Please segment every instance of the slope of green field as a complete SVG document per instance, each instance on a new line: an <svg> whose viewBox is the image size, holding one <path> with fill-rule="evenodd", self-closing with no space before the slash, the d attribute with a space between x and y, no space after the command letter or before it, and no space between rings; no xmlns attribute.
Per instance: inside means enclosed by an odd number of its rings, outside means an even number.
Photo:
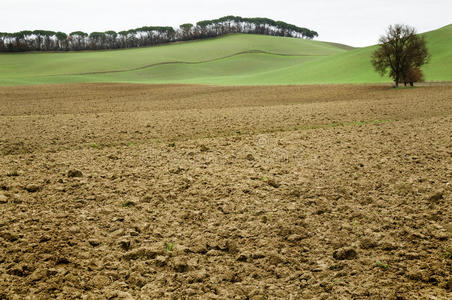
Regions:
<svg viewBox="0 0 452 300"><path fill-rule="evenodd" d="M426 80L437 81L448 80L448 81L452 80L452 24L439 29L425 34L427 45L432 55L430 63L424 66L424 70L426 75Z"/></svg>
<svg viewBox="0 0 452 300"><path fill-rule="evenodd" d="M254 35L236 34L208 40L196 41L146 48L106 51L96 51L61 53L40 53L0 54L0 85L5 85L78 82L122 82L145 83L192 83L230 85L336 83L356 83L389 82L389 78L382 78L374 71L370 63L370 57L376 46L355 49L339 44L289 38ZM427 81L452 81L452 24L424 34L432 57L430 63L423 67Z"/></svg>
<svg viewBox="0 0 452 300"><path fill-rule="evenodd" d="M173 62L170 66L176 69L182 66L174 62L208 62L217 59L222 66L224 58L255 51L294 56L294 62L299 62L299 56L305 57L309 56L320 57L347 51L338 45L316 41L258 35L235 34L213 39L173 44L153 47L107 51L94 51L59 53L28 53L0 54L0 84L53 83L71 81L114 80L115 76L97 76L85 75L71 76L76 74L101 72L133 70L161 63ZM133 81L133 72L127 72L129 76L116 72L119 78L128 78L128 81ZM258 70L262 70L259 61L256 66ZM270 62L278 59L271 58ZM264 60L262 64L268 64ZM176 74L181 72L174 70ZM156 79L156 75L150 78Z"/></svg>
<svg viewBox="0 0 452 300"><path fill-rule="evenodd" d="M370 57L376 46L357 49L343 53L300 63L289 67L244 77L238 80L243 83L250 84L259 82L261 84L286 84L309 83L364 83L387 82L391 80L386 77L382 77L375 72L370 62ZM452 81L452 24L434 31L428 32L424 34L428 48L431 54L431 61L423 67L426 82L427 81Z"/></svg>

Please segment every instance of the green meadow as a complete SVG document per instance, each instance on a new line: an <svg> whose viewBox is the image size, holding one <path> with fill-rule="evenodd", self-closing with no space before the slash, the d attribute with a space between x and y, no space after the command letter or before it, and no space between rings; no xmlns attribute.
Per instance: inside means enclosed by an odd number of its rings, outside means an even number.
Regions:
<svg viewBox="0 0 452 300"><path fill-rule="evenodd" d="M161 46L121 50L50 53L0 53L0 85L19 85L82 82L174 83L183 83L229 85L262 85L281 84L366 83L389 82L389 78L382 78L373 69L370 63L370 57L376 46L354 48L339 44L301 39L244 34L233 34L214 39L176 43ZM424 33L432 58L430 62L423 67L426 81L452 81L452 24L434 31Z"/></svg>

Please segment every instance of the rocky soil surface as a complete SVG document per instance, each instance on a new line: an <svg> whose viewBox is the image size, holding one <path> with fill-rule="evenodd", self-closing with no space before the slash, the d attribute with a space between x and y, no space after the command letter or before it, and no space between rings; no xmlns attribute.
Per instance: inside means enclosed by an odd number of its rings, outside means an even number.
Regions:
<svg viewBox="0 0 452 300"><path fill-rule="evenodd" d="M207 87L199 86L158 86L106 84L0 88L0 299L315 299L452 299L452 85L395 90L382 86Z"/></svg>

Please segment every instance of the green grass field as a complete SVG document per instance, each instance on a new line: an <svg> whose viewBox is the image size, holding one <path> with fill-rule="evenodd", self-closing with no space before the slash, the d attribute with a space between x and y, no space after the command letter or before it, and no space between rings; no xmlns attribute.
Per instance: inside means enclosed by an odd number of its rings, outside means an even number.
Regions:
<svg viewBox="0 0 452 300"><path fill-rule="evenodd" d="M389 78L382 78L373 70L370 61L370 56L375 47L353 48L338 44L306 40L258 35L235 34L215 39L189 42L146 48L105 51L94 51L59 53L34 53L0 54L0 85L44 84L76 82L120 82L143 83L193 83L227 85L294 84L327 83L356 83L389 82ZM427 40L427 45L432 55L432 61L423 68L427 81L452 81L452 25L447 26L424 34Z"/></svg>

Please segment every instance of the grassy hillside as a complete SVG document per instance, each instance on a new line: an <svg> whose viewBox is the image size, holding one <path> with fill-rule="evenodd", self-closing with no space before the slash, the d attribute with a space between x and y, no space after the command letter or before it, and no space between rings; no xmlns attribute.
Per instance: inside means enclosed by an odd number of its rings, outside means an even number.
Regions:
<svg viewBox="0 0 452 300"><path fill-rule="evenodd" d="M432 58L430 63L424 66L424 70L426 75L426 79L434 81L448 80L452 80L452 24L439 29L425 34L427 45L429 49L432 54Z"/></svg>
<svg viewBox="0 0 452 300"><path fill-rule="evenodd" d="M357 49L343 53L300 63L290 67L271 71L264 74L258 74L241 79L242 82L253 83L260 82L263 84L285 84L308 83L357 83L386 82L391 80L379 76L374 70L370 62L370 57L376 46ZM426 38L427 46L432 56L431 61L423 67L426 81L452 81L452 24L439 29L423 34Z"/></svg>
<svg viewBox="0 0 452 300"><path fill-rule="evenodd" d="M193 83L247 85L270 84L337 83L351 83L388 82L389 78L381 78L372 68L369 57L376 46L355 49L339 44L270 36L237 34L215 39L189 42L146 48L108 51L96 51L61 53L42 53L0 54L0 85L78 82L126 82L149 83ZM424 34L427 40L427 45L432 55L432 61L424 67L426 81L452 81L452 24L440 29Z"/></svg>
<svg viewBox="0 0 452 300"><path fill-rule="evenodd" d="M289 56L301 56L302 60L308 56L316 57L336 54L346 51L339 46L328 43L297 39L254 35L236 34L215 39L189 42L153 47L123 50L103 51L93 51L62 53L36 53L0 54L0 84L53 83L71 81L93 81L115 80L116 77L111 75L99 76L84 75L80 76L68 76L73 74L131 70L143 68L155 64L171 62L205 62L213 68L209 74L215 73L216 69L210 61L217 60L220 66L224 64L224 58L256 50L267 53L282 54ZM267 55L268 61L260 61L256 64L247 64L251 69L255 65L258 71L262 70L260 63L274 67L278 65L272 61L287 61L286 57L281 59L281 55ZM125 74L115 73L118 79L124 78L129 81L134 81L134 77L141 78L146 81L155 80L157 76L152 76L148 78L142 78L143 72L139 71L140 74L135 75L132 71ZM175 75L185 71L185 64L173 64L169 65ZM197 67L193 65L193 71L187 70L188 74L196 72ZM263 56L258 53L248 55L257 58ZM301 57L293 57L293 63L299 62ZM183 79L185 76L178 76L177 79ZM239 68L235 74L241 73ZM284 62L281 66L287 66Z"/></svg>

